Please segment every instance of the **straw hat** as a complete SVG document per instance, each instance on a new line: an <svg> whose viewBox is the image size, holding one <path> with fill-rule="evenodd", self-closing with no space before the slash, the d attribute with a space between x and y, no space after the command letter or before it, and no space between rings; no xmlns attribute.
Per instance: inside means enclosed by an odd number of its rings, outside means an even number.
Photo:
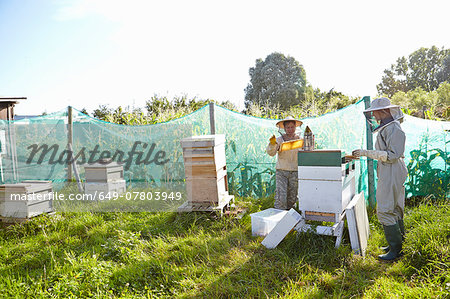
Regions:
<svg viewBox="0 0 450 299"><path fill-rule="evenodd" d="M295 122L295 126L298 127L302 125L303 123L302 121L295 119L291 116L288 116L288 117L276 123L276 126L280 128L280 129L284 129L284 122L287 121L293 121Z"/></svg>

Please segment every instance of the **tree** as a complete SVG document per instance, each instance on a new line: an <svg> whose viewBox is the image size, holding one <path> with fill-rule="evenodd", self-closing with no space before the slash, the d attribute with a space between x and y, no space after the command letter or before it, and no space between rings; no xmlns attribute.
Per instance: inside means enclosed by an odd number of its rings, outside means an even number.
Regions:
<svg viewBox="0 0 450 299"><path fill-rule="evenodd" d="M380 94L384 94L391 97L398 91L406 92L420 87L426 91L432 91L437 89L442 82L449 80L450 66L446 67L445 64L450 64L450 58L446 58L450 53L450 49L440 49L435 46L428 48L421 48L408 56L408 58L402 57L398 58L396 64L392 64L389 70L385 68L381 83L377 85L377 89Z"/></svg>
<svg viewBox="0 0 450 299"><path fill-rule="evenodd" d="M155 94L151 99L147 101L144 109L140 108L134 108L118 106L117 108L111 108L106 105L99 105L99 107L93 111L93 117L109 122L126 125L141 125L154 124L169 121L189 114L203 107L211 102L218 103L210 99L202 100L194 98L188 99L186 95L180 96L176 96L171 100L164 96L159 96ZM229 101L224 101L217 104L231 110L238 111L234 104Z"/></svg>
<svg viewBox="0 0 450 299"><path fill-rule="evenodd" d="M439 120L448 120L450 116L450 82L443 82L435 91L427 92L420 87L406 92L400 91L394 94L391 98L392 103L399 105L403 108L406 113L418 117Z"/></svg>
<svg viewBox="0 0 450 299"><path fill-rule="evenodd" d="M95 109L93 112L93 117L94 117L101 120L105 120L107 115L112 113L112 109L110 108L106 105L99 105L99 108Z"/></svg>
<svg viewBox="0 0 450 299"><path fill-rule="evenodd" d="M306 74L302 65L292 57L275 52L267 56L265 60L257 59L255 67L249 68L250 82L245 90L245 105L247 109L250 104L257 104L261 106L265 105L274 106L278 105L281 109L286 110L291 106L300 104L306 85Z"/></svg>
<svg viewBox="0 0 450 299"><path fill-rule="evenodd" d="M183 110L190 111L187 114L197 110L201 108L209 103L213 102L230 110L238 111L236 107L230 100L219 102L209 99L204 100L195 98L188 99L187 95L179 96L175 96L171 101L165 96L159 96L155 94L151 99L146 101L145 108L148 115L159 115L164 112L171 109L176 110Z"/></svg>
<svg viewBox="0 0 450 299"><path fill-rule="evenodd" d="M440 69L437 74L437 77L440 82L444 82L445 81L450 82L450 53L448 53L448 54L444 59Z"/></svg>
<svg viewBox="0 0 450 299"><path fill-rule="evenodd" d="M346 95L341 92L334 90L334 87L327 92L322 92L318 87L314 91L315 100L319 106L321 110L321 114L341 109L349 105L356 103L360 99L357 97L350 97Z"/></svg>

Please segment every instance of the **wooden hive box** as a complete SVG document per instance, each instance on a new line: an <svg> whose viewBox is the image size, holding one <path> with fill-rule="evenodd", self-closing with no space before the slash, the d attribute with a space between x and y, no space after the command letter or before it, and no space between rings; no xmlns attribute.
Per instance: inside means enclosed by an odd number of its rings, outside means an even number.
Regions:
<svg viewBox="0 0 450 299"><path fill-rule="evenodd" d="M12 184L5 184L0 186L0 216L7 218L19 218L23 219L27 218L31 218L40 214L53 212L53 207L52 203L53 197L52 181L23 181L22 183Z"/></svg>
<svg viewBox="0 0 450 299"><path fill-rule="evenodd" d="M227 176L225 150L225 135L203 135L201 136L194 136L182 139L181 144L183 151L184 162L185 166L186 187L189 202L208 203L215 206L223 196L228 196Z"/></svg>

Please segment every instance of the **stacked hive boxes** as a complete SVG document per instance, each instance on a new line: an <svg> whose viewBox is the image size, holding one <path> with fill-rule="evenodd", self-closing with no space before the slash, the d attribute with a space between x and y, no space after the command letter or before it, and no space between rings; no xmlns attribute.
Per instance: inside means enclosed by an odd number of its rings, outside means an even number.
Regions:
<svg viewBox="0 0 450 299"><path fill-rule="evenodd" d="M84 168L85 170L85 193L97 197L94 199L100 199L106 196L111 197L115 193L119 195L126 191L126 183L124 177L123 166L115 162L109 162L111 163L103 164L99 163L86 165Z"/></svg>
<svg viewBox="0 0 450 299"><path fill-rule="evenodd" d="M211 205L217 205L223 199L228 197L227 172L226 168L225 147L225 135L204 135L202 136L194 136L182 139L181 144L183 151L184 162L185 166L186 186L188 201L192 203L207 203Z"/></svg>
<svg viewBox="0 0 450 299"><path fill-rule="evenodd" d="M23 181L22 183L12 184L5 184L0 186L0 216L10 218L31 218L40 214L53 212L53 207L52 203L53 197L52 181Z"/></svg>
<svg viewBox="0 0 450 299"><path fill-rule="evenodd" d="M346 161L344 152L337 150L315 150L311 151L299 151L298 156L298 177L299 181L298 188L299 208L307 219L308 212L313 215L315 212L318 217L311 220L321 220L326 221L326 219L320 219L319 213L323 213L334 214L335 221L337 222L339 217L343 212L353 196L355 195L355 160Z"/></svg>

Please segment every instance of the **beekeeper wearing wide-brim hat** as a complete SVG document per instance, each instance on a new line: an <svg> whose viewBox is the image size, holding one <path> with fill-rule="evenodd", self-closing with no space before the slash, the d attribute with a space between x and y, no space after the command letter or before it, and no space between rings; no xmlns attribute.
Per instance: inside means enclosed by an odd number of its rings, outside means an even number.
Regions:
<svg viewBox="0 0 450 299"><path fill-rule="evenodd" d="M406 136L402 129L400 124L403 120L403 113L398 105L392 105L389 99L385 98L378 98L372 101L370 108L364 111L364 114L371 125L373 132L378 132L376 140L375 150L365 150L361 149L353 151L353 155L357 157L362 156L378 160L377 169L377 174L378 180L376 193L377 207L377 215L380 222L383 226L386 239L389 245L386 249L387 253L379 256L381 260L393 260L401 255L404 227L403 220L405 192L404 184L407 176L407 169L403 159L404 155Z"/></svg>
<svg viewBox="0 0 450 299"><path fill-rule="evenodd" d="M278 209L284 209L288 210L293 207L297 201L298 187L298 165L297 161L298 157L298 149L294 150L280 151L283 142L301 139L299 135L296 133L296 129L302 125L302 122L290 116L276 123L276 125L279 129L280 135L277 139L274 134L270 139L266 151L271 156L278 155L276 165L276 186L274 207Z"/></svg>
<svg viewBox="0 0 450 299"><path fill-rule="evenodd" d="M295 127L299 127L304 123L301 121L296 119L291 116L289 116L284 119L276 123L276 126L281 129L285 129L284 127L284 123L287 122L294 122L295 126Z"/></svg>
<svg viewBox="0 0 450 299"><path fill-rule="evenodd" d="M379 131L379 130L390 122L385 121L385 122L378 125L373 113L375 111L384 110L388 109L392 119L400 122L403 122L404 115L400 108L400 106L391 104L390 100L386 98L378 98L371 102L371 106L367 109L363 111L364 115L371 126L372 131L375 132Z"/></svg>

